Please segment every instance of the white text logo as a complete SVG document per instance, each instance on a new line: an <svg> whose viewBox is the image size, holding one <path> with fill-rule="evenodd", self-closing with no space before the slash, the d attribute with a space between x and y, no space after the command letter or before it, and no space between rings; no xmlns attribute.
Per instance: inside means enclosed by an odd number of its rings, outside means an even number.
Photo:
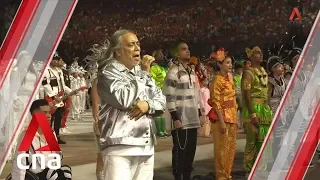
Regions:
<svg viewBox="0 0 320 180"><path fill-rule="evenodd" d="M34 154L30 155L26 153L22 153L17 156L17 164L20 169L37 169L37 164L38 166L40 162L40 168L43 169L47 168L56 170L61 168L61 156L58 154L52 153L54 154L48 154L48 158L50 159L46 164L46 159L45 155L41 154ZM31 168L30 165L24 165L22 164L22 160L26 158L28 158L29 164L31 164ZM31 158L31 163L30 161Z"/></svg>

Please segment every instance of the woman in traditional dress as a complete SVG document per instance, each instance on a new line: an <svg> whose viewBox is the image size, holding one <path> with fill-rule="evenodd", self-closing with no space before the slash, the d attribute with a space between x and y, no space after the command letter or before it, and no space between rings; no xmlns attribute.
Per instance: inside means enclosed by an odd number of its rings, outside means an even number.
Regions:
<svg viewBox="0 0 320 180"><path fill-rule="evenodd" d="M214 155L216 178L217 180L221 180L232 179L231 173L233 165L235 155L236 147L236 137L238 128L237 107L233 77L232 76L232 59L229 57L217 57L216 59L218 66L219 71L215 77L210 88L210 95L213 107L216 113L218 118L212 121L212 129L214 145Z"/></svg>
<svg viewBox="0 0 320 180"><path fill-rule="evenodd" d="M208 114L211 109L211 107L208 103L208 101L210 98L210 91L208 87L209 82L207 78L206 77L202 77L204 78L200 79L201 87L199 90L200 109L201 110L200 117L201 121L205 122L204 123L203 126L198 129L198 136L203 137L211 137L211 124L209 120Z"/></svg>

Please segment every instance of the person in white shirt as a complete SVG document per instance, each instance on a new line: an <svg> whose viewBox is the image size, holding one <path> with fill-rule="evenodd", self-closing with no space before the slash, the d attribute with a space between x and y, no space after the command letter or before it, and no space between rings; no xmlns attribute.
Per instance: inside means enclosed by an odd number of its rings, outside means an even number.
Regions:
<svg viewBox="0 0 320 180"><path fill-rule="evenodd" d="M98 83L97 82L98 93L100 98L101 108L99 115L99 123L101 149L104 156L105 180L152 180L154 167L154 147L156 139L155 137L153 117L159 116L164 113L166 101L162 92L155 84L149 72L151 62L153 57L148 56L147 63L140 67L139 65L141 61L140 54L140 46L138 38L133 32L124 29L116 31L111 37L109 46L105 48L105 51L101 57L97 58L99 62Z"/></svg>
<svg viewBox="0 0 320 180"><path fill-rule="evenodd" d="M87 90L82 90L84 91L79 92L80 96L80 114L85 114L87 93ZM87 85L86 80L84 76L87 71L85 71L81 66L79 73L79 83L80 87L87 87Z"/></svg>
<svg viewBox="0 0 320 180"><path fill-rule="evenodd" d="M72 90L67 86L65 85L63 72L59 67L59 61L61 58L56 52L50 64L50 67L45 70L44 74L44 78L42 82L43 87L45 92L46 99L50 99L54 101L54 103L59 103L63 100L62 96L59 96L59 93L63 92L63 95L71 93ZM57 136L59 144L66 144L66 142L61 139L59 134L61 126L61 121L65 110L64 106L56 108L56 109L52 115L53 116L53 120L51 124L54 122L54 130Z"/></svg>
<svg viewBox="0 0 320 180"><path fill-rule="evenodd" d="M78 120L80 119L79 114L80 116L80 95L79 93L73 96L72 95L71 108L71 118L74 120ZM79 69L74 69L74 67L71 71L72 76L70 77L71 81L70 85L72 90L75 90L80 88L80 85L78 81L79 73Z"/></svg>
<svg viewBox="0 0 320 180"><path fill-rule="evenodd" d="M44 146L48 145L46 140L41 129L39 128L33 140L29 151L25 152L17 152L13 161L12 170L11 175L6 179L19 180L35 180L30 176L35 176L42 180L71 180L72 176L71 169L69 166L63 166L57 170L49 169L47 166L48 161L54 159L47 154L51 154L55 152L46 152L45 151L35 152L35 150ZM38 159L37 163L36 168L31 168L27 170L18 168L18 160L17 156L23 153L27 153L31 155L37 153L42 153L45 157L46 166L45 169L41 169L40 162ZM48 102L44 99L40 99L34 101L31 106L30 111L31 114L38 113L45 113L46 117L49 122L51 121L50 107ZM33 161L30 155L29 158L21 158L21 165L32 167ZM21 143L27 129L24 129L21 134L17 142ZM62 157L62 152L56 152L57 153Z"/></svg>

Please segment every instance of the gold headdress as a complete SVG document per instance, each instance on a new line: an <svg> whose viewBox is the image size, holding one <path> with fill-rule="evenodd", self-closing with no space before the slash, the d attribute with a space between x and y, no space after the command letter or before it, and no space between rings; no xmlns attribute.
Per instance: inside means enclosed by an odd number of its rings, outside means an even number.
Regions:
<svg viewBox="0 0 320 180"><path fill-rule="evenodd" d="M246 48L245 50L248 58L249 58L255 53L253 52L258 52L262 53L262 49L261 51L260 47L256 46L254 48L250 49L251 48Z"/></svg>

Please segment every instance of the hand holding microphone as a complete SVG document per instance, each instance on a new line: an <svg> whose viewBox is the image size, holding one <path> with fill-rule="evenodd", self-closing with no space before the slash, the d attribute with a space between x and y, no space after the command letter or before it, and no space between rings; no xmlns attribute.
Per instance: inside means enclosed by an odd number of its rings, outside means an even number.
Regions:
<svg viewBox="0 0 320 180"><path fill-rule="evenodd" d="M141 62L141 66L142 70L149 72L150 71L151 63L156 60L155 59L153 56L148 55L144 55Z"/></svg>

